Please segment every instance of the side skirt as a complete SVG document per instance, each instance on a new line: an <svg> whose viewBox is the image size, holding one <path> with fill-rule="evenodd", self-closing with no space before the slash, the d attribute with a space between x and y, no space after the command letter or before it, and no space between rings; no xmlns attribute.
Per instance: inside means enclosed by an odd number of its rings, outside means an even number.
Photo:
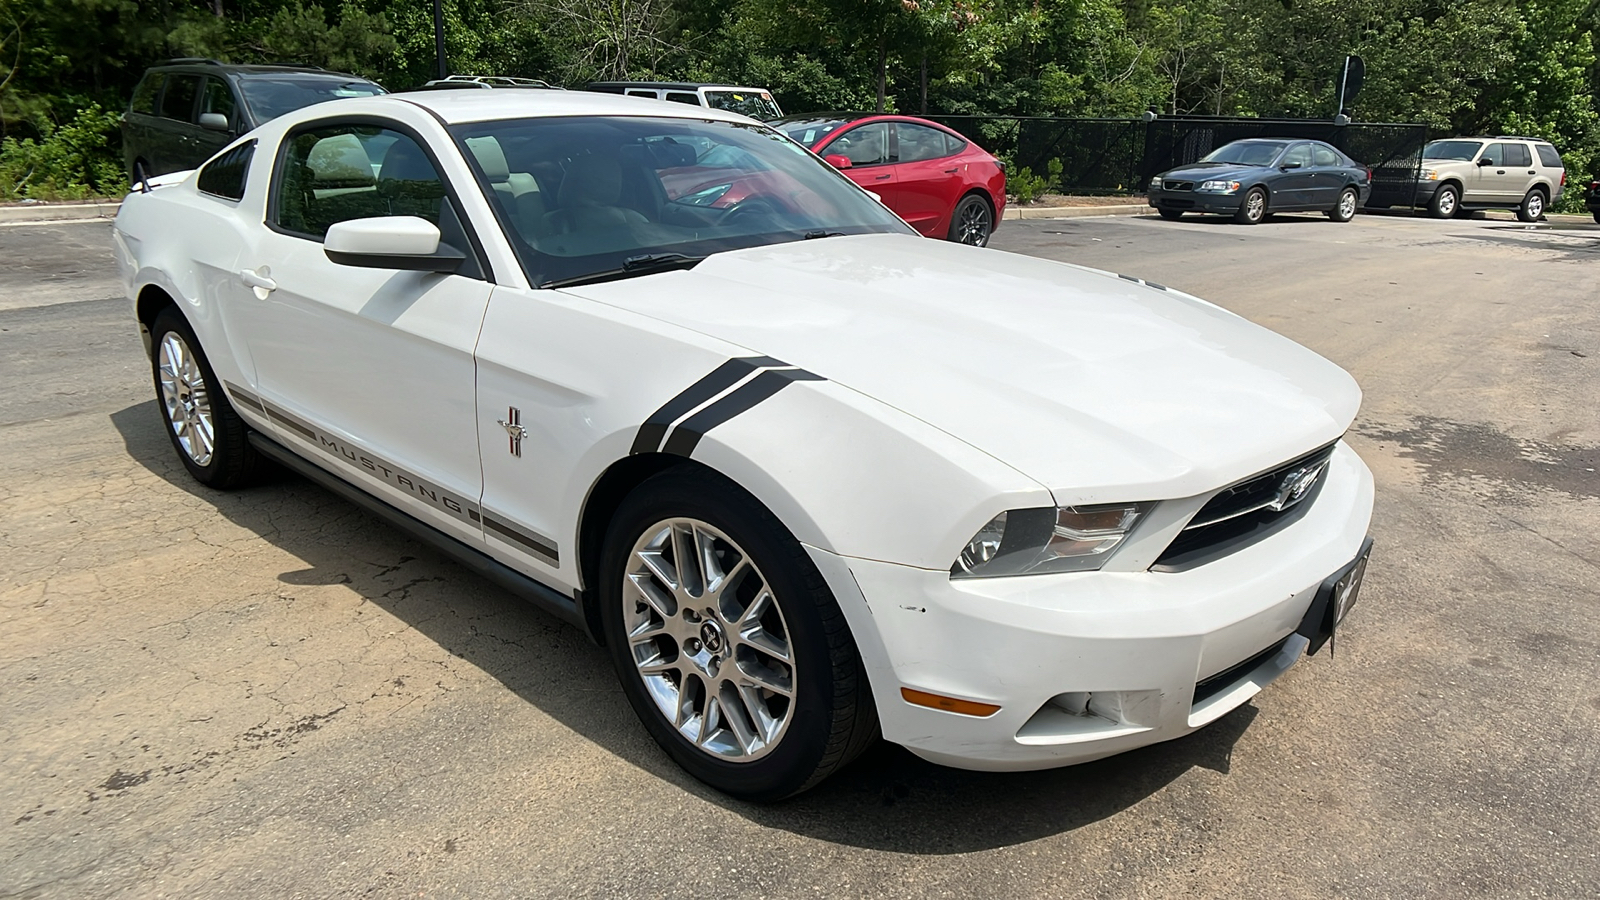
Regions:
<svg viewBox="0 0 1600 900"><path fill-rule="evenodd" d="M423 522L324 469L300 457L261 433L252 431L248 438L256 450L276 462L385 520L391 525L431 547L509 591L531 601L541 609L582 630L593 641L600 643L589 627L578 600L546 585L498 561L452 536Z"/></svg>

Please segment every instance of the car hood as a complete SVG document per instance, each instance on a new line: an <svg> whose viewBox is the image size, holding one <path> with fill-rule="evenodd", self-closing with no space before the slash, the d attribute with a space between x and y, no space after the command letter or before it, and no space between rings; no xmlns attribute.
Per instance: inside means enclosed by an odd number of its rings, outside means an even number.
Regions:
<svg viewBox="0 0 1600 900"><path fill-rule="evenodd" d="M1230 179L1259 174L1272 167L1248 166L1231 163L1197 163L1173 169L1161 174L1162 180L1193 180L1197 181Z"/></svg>
<svg viewBox="0 0 1600 900"><path fill-rule="evenodd" d="M670 322L794 364L924 421L1009 464L1053 490L1061 503L1166 499L1207 492L1339 438L1359 408L1360 390L1348 373L1311 351L1205 301L1110 274L1003 252L897 235L868 235L783 244L715 255L690 270L565 289L571 293Z"/></svg>

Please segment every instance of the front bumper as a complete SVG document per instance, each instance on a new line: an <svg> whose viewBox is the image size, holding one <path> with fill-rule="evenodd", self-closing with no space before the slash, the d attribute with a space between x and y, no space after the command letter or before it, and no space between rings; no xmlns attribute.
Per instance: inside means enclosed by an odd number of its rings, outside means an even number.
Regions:
<svg viewBox="0 0 1600 900"><path fill-rule="evenodd" d="M1355 558L1367 533L1373 501L1373 477L1354 451L1340 443L1320 495L1299 522L1251 546L1183 573L1100 572L957 581L939 572L874 561L814 555L846 609L860 603L869 615L851 623L870 675L884 736L930 761L973 770L1027 770L1085 762L1190 733L1242 704L1295 663L1307 644L1295 633L1322 581ZM1000 706L1000 711L982 718L911 705L902 699L901 687ZM1196 701L1196 684L1209 679L1208 695Z"/></svg>
<svg viewBox="0 0 1600 900"><path fill-rule="evenodd" d="M1193 191L1163 191L1153 190L1148 193L1148 204L1153 208L1205 213L1234 214L1240 206L1242 192L1227 194Z"/></svg>

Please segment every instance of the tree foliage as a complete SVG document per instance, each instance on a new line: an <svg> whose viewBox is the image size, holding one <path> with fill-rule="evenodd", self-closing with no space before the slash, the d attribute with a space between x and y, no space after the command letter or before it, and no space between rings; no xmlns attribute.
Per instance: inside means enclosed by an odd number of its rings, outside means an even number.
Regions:
<svg viewBox="0 0 1600 900"><path fill-rule="evenodd" d="M1555 140L1576 176L1587 177L1600 157L1599 3L1592 0L1058 0L443 0L451 71L531 76L575 86L592 79L636 77L727 81L771 87L788 111L856 108L955 114L1129 116L1144 112L1329 118L1337 112L1336 76L1347 53L1366 59L1367 85L1348 110L1362 121L1423 121L1443 133L1527 133ZM434 76L432 5L428 0L0 0L0 136L37 147L72 128L104 126L102 137L114 141L114 129L89 109L120 110L145 66L169 56L197 55L242 62L299 61L367 76L398 89Z"/></svg>

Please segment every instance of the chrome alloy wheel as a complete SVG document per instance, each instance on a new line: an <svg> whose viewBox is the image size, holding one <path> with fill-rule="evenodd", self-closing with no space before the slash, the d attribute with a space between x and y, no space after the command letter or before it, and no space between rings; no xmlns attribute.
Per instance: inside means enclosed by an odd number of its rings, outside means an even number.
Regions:
<svg viewBox="0 0 1600 900"><path fill-rule="evenodd" d="M957 227L958 241L964 244L981 247L986 245L992 230L992 217L987 204L978 199L962 205Z"/></svg>
<svg viewBox="0 0 1600 900"><path fill-rule="evenodd" d="M1264 215L1266 200L1265 195L1259 190L1249 192L1245 199L1245 217L1252 222L1259 221Z"/></svg>
<svg viewBox="0 0 1600 900"><path fill-rule="evenodd" d="M707 523L691 518L672 518L647 527L629 554L622 594L623 616L631 657L648 695L679 734L700 750L724 761L745 762L761 758L780 743L793 715L796 678L788 627L766 579L735 541Z"/></svg>
<svg viewBox="0 0 1600 900"><path fill-rule="evenodd" d="M1341 196L1339 203L1339 217L1343 220L1347 221L1355 216L1356 211L1357 195L1350 191L1346 191Z"/></svg>
<svg viewBox="0 0 1600 900"><path fill-rule="evenodd" d="M1454 191L1448 189L1440 193L1437 200L1437 206L1441 217L1449 217L1455 213L1457 204L1457 199Z"/></svg>
<svg viewBox="0 0 1600 900"><path fill-rule="evenodd" d="M1525 218L1530 221L1538 220L1544 211L1544 202L1543 195L1536 190L1529 192L1524 201L1524 208Z"/></svg>
<svg viewBox="0 0 1600 900"><path fill-rule="evenodd" d="M179 445L196 465L204 467L211 462L215 445L215 430L209 392L198 360L177 331L168 331L163 337L159 347L159 377L162 399L169 425Z"/></svg>

